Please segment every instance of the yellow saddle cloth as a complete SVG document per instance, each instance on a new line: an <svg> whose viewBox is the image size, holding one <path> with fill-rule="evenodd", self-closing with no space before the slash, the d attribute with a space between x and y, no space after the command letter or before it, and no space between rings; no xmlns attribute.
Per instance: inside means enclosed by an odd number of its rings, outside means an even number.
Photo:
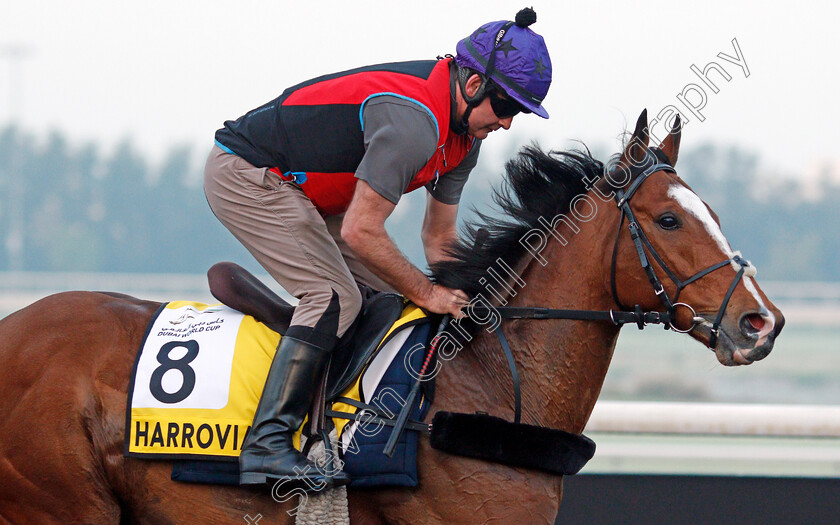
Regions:
<svg viewBox="0 0 840 525"><path fill-rule="evenodd" d="M281 336L253 318L223 305L210 305L177 300L163 305L152 319L137 358L128 396L125 449L126 456L167 459L238 457L246 434L252 423L271 363ZM402 329L413 325L426 316L421 309L409 304L380 343L380 348ZM360 400L359 379L340 396ZM357 408L336 402L332 410L355 413ZM334 419L339 434L348 422L344 419ZM294 444L299 447L299 431Z"/></svg>

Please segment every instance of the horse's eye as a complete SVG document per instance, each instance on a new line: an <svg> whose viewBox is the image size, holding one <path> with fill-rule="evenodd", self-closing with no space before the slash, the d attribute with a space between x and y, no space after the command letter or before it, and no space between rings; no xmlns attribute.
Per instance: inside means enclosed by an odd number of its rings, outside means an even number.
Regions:
<svg viewBox="0 0 840 525"><path fill-rule="evenodd" d="M681 225L680 221L671 213L664 213L657 221L658 226L665 230L671 230L678 229Z"/></svg>

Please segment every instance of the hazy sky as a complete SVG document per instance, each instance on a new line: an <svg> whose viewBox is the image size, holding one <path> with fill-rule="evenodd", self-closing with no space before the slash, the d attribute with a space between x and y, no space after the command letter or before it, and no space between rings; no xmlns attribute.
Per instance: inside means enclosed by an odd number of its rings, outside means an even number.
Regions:
<svg viewBox="0 0 840 525"><path fill-rule="evenodd" d="M172 146L185 143L207 150L219 125L277 96L285 87L317 75L372 63L427 58L454 51L456 42L487 21L512 18L522 5L516 2L390 1L225 1L82 1L3 0L0 39L0 126L17 116L26 129L41 133L57 128L77 143L96 141L108 147L128 137L155 162ZM552 117L548 122L528 114L513 120L519 142L539 139L545 147L565 147L569 138L615 147L619 131L632 124L643 107L653 116L671 104L689 116L682 145L689 147L711 139L759 151L767 167L778 172L814 172L821 162L838 163L837 137L840 40L837 27L839 8L831 2L704 1L572 2L534 2L539 20L532 28L546 38L554 68L554 81L545 104ZM685 110L677 96L691 83L701 87L707 97L703 121ZM720 91L715 94L689 69L693 64L701 69L714 60L732 77L728 82L714 71L709 75ZM19 62L20 75L10 79L9 44L22 45L29 55ZM750 77L737 65L717 57L720 52L736 58L732 38L737 40ZM488 140L485 151L508 149L499 131ZM696 104L700 93L689 86L688 98ZM19 91L17 108L10 107L16 85Z"/></svg>

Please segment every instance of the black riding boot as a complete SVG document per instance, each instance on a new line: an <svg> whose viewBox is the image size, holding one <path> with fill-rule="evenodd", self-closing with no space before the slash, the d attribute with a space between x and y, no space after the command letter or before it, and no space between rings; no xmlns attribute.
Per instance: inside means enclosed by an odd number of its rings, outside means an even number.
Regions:
<svg viewBox="0 0 840 525"><path fill-rule="evenodd" d="M330 478L312 462L307 459L293 447L293 435L302 424L319 386L319 381L329 359L329 352L317 346L285 335L281 340L271 366L262 395L255 414L253 425L245 441L239 458L240 472L240 484L264 484L286 479L291 480L289 486L301 487L308 491L320 490L326 486L339 486L349 483L350 479L345 473L339 472Z"/></svg>

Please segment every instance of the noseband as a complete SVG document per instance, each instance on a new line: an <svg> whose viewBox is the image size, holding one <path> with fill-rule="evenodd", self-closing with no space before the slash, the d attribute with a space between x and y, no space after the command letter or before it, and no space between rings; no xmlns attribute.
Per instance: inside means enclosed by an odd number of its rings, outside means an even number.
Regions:
<svg viewBox="0 0 840 525"><path fill-rule="evenodd" d="M664 171L676 174L675 170L661 151L657 149L650 149L645 157L646 162L630 171L636 174L626 191L620 189L615 192L615 199L617 206L621 211L611 262L611 289L614 300L621 310L627 310L618 297L616 278L616 264L621 231L626 219L628 228L641 264L653 288L654 292L660 299L665 308L668 319L666 327L681 333L687 333L706 320L702 317L697 315L693 307L684 302L678 302L680 293L686 286L719 269L731 264L738 266L738 270L724 298L711 327L710 338L707 346L712 349L716 346L721 322L734 291L745 271L751 264L737 253L732 257L703 269L685 280L681 280L668 266L650 242L644 231L639 225L630 203L633 196L641 185L655 172ZM653 268L646 252L650 252L652 257L669 278L676 286L676 292L672 300ZM676 311L679 306L691 311L692 323L688 329L681 329L676 326Z"/></svg>

